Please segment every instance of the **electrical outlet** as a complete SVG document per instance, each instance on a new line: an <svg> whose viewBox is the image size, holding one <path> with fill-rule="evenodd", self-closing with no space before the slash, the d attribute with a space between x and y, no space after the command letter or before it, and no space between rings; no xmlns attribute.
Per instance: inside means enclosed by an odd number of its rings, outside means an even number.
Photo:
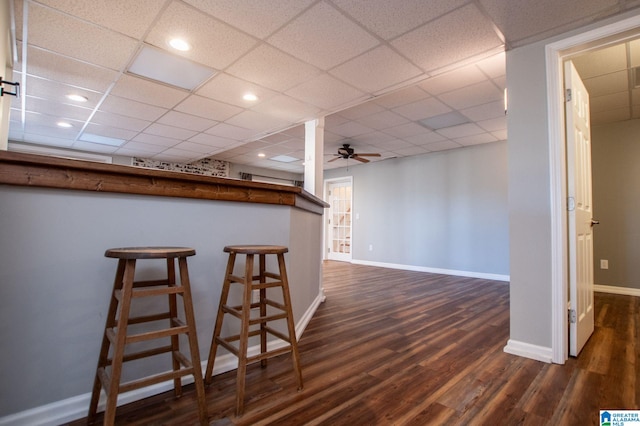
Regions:
<svg viewBox="0 0 640 426"><path fill-rule="evenodd" d="M260 302L260 290L258 289L252 291L252 303L256 303Z"/></svg>
<svg viewBox="0 0 640 426"><path fill-rule="evenodd" d="M608 269L608 260L604 259L601 259L600 262L600 268L603 269Z"/></svg>

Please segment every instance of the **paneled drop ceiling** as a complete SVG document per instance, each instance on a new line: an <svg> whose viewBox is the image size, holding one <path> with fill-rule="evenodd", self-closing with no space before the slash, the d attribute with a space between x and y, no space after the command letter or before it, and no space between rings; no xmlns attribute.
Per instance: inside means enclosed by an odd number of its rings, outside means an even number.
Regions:
<svg viewBox="0 0 640 426"><path fill-rule="evenodd" d="M327 163L342 143L349 142L359 152L380 152L375 161L463 147L507 139L502 92L506 85L504 51L637 7L639 0L325 0L14 0L16 59L13 79L22 83L24 96L12 103L9 139L18 143L118 156L139 157L182 163L209 157L265 168L303 172L304 121L325 116L325 168L345 166L344 160ZM613 115L608 92L593 102L595 114ZM187 51L176 51L167 43L178 36L192 47ZM85 103L67 99L69 93L83 96ZM258 96L254 102L242 99L247 92ZM282 155L291 162L271 160ZM71 127L58 127L62 121Z"/></svg>

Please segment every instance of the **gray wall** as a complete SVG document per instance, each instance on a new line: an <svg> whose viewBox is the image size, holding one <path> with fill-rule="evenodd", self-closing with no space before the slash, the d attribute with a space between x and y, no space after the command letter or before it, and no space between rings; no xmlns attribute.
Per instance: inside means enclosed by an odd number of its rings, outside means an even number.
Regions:
<svg viewBox="0 0 640 426"><path fill-rule="evenodd" d="M193 292L201 358L206 361L227 258L221 249L228 244L276 244L290 246L291 252L286 256L296 323L305 314L319 293L319 277L322 216L289 207L240 203L29 188L0 185L0 342L0 417L91 392L104 323L117 261L104 257L104 251L111 247L150 245L173 245L194 247L197 253L188 260ZM169 361L151 358L127 373L127 378L170 369ZM158 276L162 264L140 261L138 269L142 277Z"/></svg>
<svg viewBox="0 0 640 426"><path fill-rule="evenodd" d="M505 141L412 157L401 158L325 171L325 179L353 176L353 259L367 261L482 273L509 275L507 200L507 145ZM368 251L369 245L373 245L374 251Z"/></svg>
<svg viewBox="0 0 640 426"><path fill-rule="evenodd" d="M592 170L594 217L601 222L594 229L595 284L640 289L640 221L637 216L640 209L640 119L592 127ZM608 259L609 269L600 269L600 259Z"/></svg>

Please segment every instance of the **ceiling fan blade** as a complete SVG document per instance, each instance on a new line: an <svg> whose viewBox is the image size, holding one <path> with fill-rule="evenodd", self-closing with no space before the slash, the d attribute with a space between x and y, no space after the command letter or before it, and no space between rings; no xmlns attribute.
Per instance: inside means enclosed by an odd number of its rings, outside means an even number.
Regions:
<svg viewBox="0 0 640 426"><path fill-rule="evenodd" d="M337 160L343 157L337 156L336 157L328 161L328 162L332 162Z"/></svg>
<svg viewBox="0 0 640 426"><path fill-rule="evenodd" d="M358 153L356 156L355 154L352 158L363 163L367 163L370 162L370 161L364 158L361 158Z"/></svg>
<svg viewBox="0 0 640 426"><path fill-rule="evenodd" d="M364 156L379 157L382 155L378 153L358 153L357 156Z"/></svg>

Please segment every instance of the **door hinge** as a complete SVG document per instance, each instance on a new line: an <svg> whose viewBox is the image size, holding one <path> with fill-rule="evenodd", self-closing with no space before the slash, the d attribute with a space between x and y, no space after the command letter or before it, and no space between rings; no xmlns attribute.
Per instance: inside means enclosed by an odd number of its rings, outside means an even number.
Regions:
<svg viewBox="0 0 640 426"><path fill-rule="evenodd" d="M565 98L566 102L571 102L572 98L572 90L570 89L566 89L566 94Z"/></svg>
<svg viewBox="0 0 640 426"><path fill-rule="evenodd" d="M573 309L569 309L568 314L569 323L573 324L577 322L577 318L576 311Z"/></svg>

